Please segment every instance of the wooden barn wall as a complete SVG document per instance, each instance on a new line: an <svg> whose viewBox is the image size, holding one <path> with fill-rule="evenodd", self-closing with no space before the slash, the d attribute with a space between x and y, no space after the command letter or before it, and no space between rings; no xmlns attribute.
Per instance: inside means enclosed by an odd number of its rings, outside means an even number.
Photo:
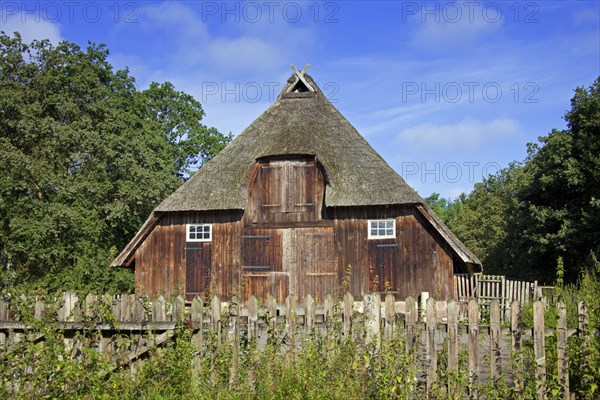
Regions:
<svg viewBox="0 0 600 400"><path fill-rule="evenodd" d="M397 253L387 255L396 259L396 269L384 277L379 277L380 283L387 278L393 278L392 289L398 297L417 296L423 291L427 291L436 298L444 298L453 296L453 267L452 252L439 234L423 216L414 207L396 206L382 206L378 207L355 207L328 209L328 216L334 220L335 232L339 243L347 245L340 245L339 262L339 270L340 280L346 269L350 265L350 292L356 296L361 296L373 289L372 272L374 268L370 253L377 244L390 244L390 240L368 240L368 219L396 219L396 240L397 246L388 249Z"/></svg>
<svg viewBox="0 0 600 400"><path fill-rule="evenodd" d="M239 288L240 252L240 239L242 232L242 225L241 221L242 211L213 213L199 212L190 212L165 214L154 229L135 253L135 281L137 294L146 294L152 297L162 294L168 296L175 294L184 293L186 285L185 279L186 273L186 223L212 223L212 241L199 244L205 246L210 246L211 260L211 292L226 297L232 293L232 288Z"/></svg>

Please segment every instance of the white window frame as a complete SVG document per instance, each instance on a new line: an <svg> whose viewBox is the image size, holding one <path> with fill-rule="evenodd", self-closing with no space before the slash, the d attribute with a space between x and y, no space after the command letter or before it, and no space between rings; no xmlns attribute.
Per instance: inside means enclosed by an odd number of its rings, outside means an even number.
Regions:
<svg viewBox="0 0 600 400"><path fill-rule="evenodd" d="M212 224L198 223L194 223L190 224L186 224L186 241L189 242L211 242L212 240ZM197 238L191 239L190 237L190 233L191 227L195 227L196 229L199 227L208 227L208 238Z"/></svg>
<svg viewBox="0 0 600 400"><path fill-rule="evenodd" d="M377 220L368 220L368 240L389 239L396 239L396 219L379 219ZM392 234L390 235L386 234L382 235L377 234L373 235L372 232L372 223L387 223L392 222ZM382 229L388 230L391 229L387 227L383 228L376 227L377 230Z"/></svg>

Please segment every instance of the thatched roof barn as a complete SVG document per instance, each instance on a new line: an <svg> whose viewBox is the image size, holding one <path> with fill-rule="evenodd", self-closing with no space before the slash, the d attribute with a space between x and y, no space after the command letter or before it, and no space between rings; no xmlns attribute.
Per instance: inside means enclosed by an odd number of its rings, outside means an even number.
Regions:
<svg viewBox="0 0 600 400"><path fill-rule="evenodd" d="M356 297L373 290L389 290L401 297L427 291L438 297L453 297L453 272L480 272L481 262L449 230L411 187L382 158L328 100L308 75L296 70L274 103L220 153L200 169L176 191L157 206L133 239L115 260L112 265L135 268L137 292L150 294L184 292L188 297L209 291L225 297L241 291L245 297L274 295L281 299L291 293L299 297L309 293L318 296L335 291L346 273L350 274L350 289Z"/></svg>

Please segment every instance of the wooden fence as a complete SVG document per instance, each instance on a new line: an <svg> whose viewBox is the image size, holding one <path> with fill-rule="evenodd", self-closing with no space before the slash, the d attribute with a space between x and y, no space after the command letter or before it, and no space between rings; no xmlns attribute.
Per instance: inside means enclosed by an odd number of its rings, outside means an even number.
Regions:
<svg viewBox="0 0 600 400"><path fill-rule="evenodd" d="M300 306L294 297L289 297L284 304L278 304L272 296L263 306L253 296L243 308L234 301L223 302L216 296L208 302L197 297L189 304L180 296L168 302L162 297L152 301L132 295L110 296L87 295L84 299L73 293L65 293L56 305L24 298L16 300L0 299L0 351L9 352L15 343L25 340L43 340L42 336L31 333L32 323L45 318L64 334L65 344L76 348L72 333L83 330L100 332L95 348L115 359L113 370L147 357L152 349L162 345L172 339L177 324L184 324L192 330L192 340L199 351L204 347L207 333L215 333L223 340L239 341L242 336L263 343L275 332L286 336L290 349L301 347L302 335L316 331L323 332L339 329L339 338L363 332L366 344L403 337L408 353L418 354L419 380L428 392L435 383L438 360L444 348L449 374L458 372L459 354L468 353L469 388L476 399L478 384L503 377L523 386L523 370L515 366L511 356L521 353L525 343L533 343L537 389L540 399L546 395L546 335L557 335L558 377L564 399L569 399L567 338L573 334L588 338L586 309L584 303L579 303L578 328L568 329L565 305L558 303L559 319L555 330L547 328L544 319L544 305L540 300L533 303L533 328L524 329L521 320L521 303L515 300L510 306L510 324L501 325L501 303L495 299L489 301L489 321L482 321L479 302L473 299L468 302L467 319L461 322L458 303L454 301L436 301L430 297L422 306L412 296L399 302L389 293L382 301L380 293L369 294L359 303L348 293L338 302L329 294L319 307L309 294ZM453 395L454 386L448 382L448 395ZM131 344L123 346L128 334L132 337ZM119 334L120 345L116 345L115 333ZM49 316L47 310L55 310ZM118 350L119 358L113 357Z"/></svg>
<svg viewBox="0 0 600 400"><path fill-rule="evenodd" d="M455 274L454 281L454 289L455 297L461 305L461 310L465 313L468 301L476 298L482 307L489 308L491 300L497 300L500 304L502 321L510 315L510 307L513 301L517 301L522 304L526 304L536 300L544 300L544 294L542 291L542 287L538 285L537 281L532 282L508 280L505 276L501 275L465 274Z"/></svg>

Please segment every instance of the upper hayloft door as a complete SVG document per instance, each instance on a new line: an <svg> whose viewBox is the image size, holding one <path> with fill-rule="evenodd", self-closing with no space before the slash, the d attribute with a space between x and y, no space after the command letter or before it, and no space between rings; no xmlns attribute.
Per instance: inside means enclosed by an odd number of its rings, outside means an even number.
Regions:
<svg viewBox="0 0 600 400"><path fill-rule="evenodd" d="M300 158L287 160L271 160L259 162L255 168L255 174L250 186L248 205L245 218L247 224L258 225L273 224L291 226L320 220L324 190L324 180L315 160L313 159Z"/></svg>

